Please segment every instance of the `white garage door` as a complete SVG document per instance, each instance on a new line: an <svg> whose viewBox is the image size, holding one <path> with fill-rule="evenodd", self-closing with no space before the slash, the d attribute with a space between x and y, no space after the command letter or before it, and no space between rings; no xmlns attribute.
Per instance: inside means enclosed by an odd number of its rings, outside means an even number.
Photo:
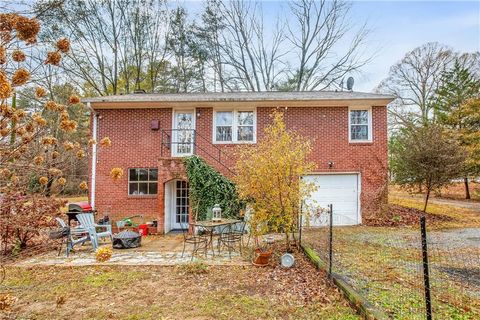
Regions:
<svg viewBox="0 0 480 320"><path fill-rule="evenodd" d="M361 223L359 215L358 199L359 189L359 176L356 174L320 174L316 175L308 175L302 178L307 182L312 182L317 186L317 190L306 200L306 203L315 206L319 206L326 209L329 204L333 204L333 219L334 225L355 225ZM325 223L325 219L312 218L310 222L312 226L319 226Z"/></svg>

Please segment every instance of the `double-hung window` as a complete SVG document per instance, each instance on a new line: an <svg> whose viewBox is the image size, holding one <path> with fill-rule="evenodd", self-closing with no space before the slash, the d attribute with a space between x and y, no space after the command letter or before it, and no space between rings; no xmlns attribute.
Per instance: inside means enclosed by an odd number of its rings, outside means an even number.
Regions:
<svg viewBox="0 0 480 320"><path fill-rule="evenodd" d="M256 138L256 125L255 112L252 110L245 110L239 109L237 110L226 110L216 111L214 117L214 142L221 143L248 143L255 142Z"/></svg>
<svg viewBox="0 0 480 320"><path fill-rule="evenodd" d="M129 189L128 191L129 195L153 195L157 194L158 184L158 169L150 168L129 168Z"/></svg>
<svg viewBox="0 0 480 320"><path fill-rule="evenodd" d="M372 113L371 108L349 108L349 142L372 142Z"/></svg>

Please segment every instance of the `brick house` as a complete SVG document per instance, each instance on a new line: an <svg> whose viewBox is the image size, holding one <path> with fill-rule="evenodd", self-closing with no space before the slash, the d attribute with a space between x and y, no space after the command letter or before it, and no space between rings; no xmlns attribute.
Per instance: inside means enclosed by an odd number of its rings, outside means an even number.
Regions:
<svg viewBox="0 0 480 320"><path fill-rule="evenodd" d="M355 92L242 92L234 93L150 94L134 94L92 98L84 100L92 111L92 136L98 140L108 136L112 141L112 146L108 148L94 147L91 153L90 168L89 198L93 206L102 214L108 214L114 219L130 215L139 214L158 221L158 232L163 233L180 227L179 222L188 219L188 183L181 158L195 153L202 157L223 174L230 175L235 162L232 150L243 144L254 144L262 139L263 129L271 121L270 114L276 109L284 111L287 129L296 130L313 141L312 159L316 164L316 170L303 178L319 185L319 189L312 196L321 206L333 203L335 210L335 223L342 225L360 224L369 215L375 214L386 200L387 170L387 114L386 105L394 99L390 96ZM121 167L126 174L118 181L110 179L110 170L114 167Z"/></svg>

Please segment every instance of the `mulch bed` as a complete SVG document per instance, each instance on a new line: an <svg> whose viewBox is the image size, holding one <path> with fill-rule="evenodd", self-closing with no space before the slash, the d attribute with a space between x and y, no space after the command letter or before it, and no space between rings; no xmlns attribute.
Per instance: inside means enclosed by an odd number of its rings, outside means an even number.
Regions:
<svg viewBox="0 0 480 320"><path fill-rule="evenodd" d="M427 222L432 223L437 222L452 221L453 218L443 215L424 213L423 211L413 208L409 208L399 205L389 204L387 209L381 214L374 216L365 217L364 225L371 226L398 227L405 226L409 226L418 225L421 216L425 214Z"/></svg>

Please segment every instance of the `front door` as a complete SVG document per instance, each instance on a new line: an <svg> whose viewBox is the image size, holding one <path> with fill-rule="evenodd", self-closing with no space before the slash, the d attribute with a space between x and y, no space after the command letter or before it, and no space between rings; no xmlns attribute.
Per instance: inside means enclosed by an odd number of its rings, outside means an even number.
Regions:
<svg viewBox="0 0 480 320"><path fill-rule="evenodd" d="M194 139L195 119L195 115L194 110L176 110L174 113L173 125L172 142L172 156L179 157L193 155Z"/></svg>
<svg viewBox="0 0 480 320"><path fill-rule="evenodd" d="M188 228L189 216L189 196L188 183L185 181L178 180L175 181L174 194L174 202L173 209L174 207L172 218L172 225L171 223L173 229L177 229Z"/></svg>

